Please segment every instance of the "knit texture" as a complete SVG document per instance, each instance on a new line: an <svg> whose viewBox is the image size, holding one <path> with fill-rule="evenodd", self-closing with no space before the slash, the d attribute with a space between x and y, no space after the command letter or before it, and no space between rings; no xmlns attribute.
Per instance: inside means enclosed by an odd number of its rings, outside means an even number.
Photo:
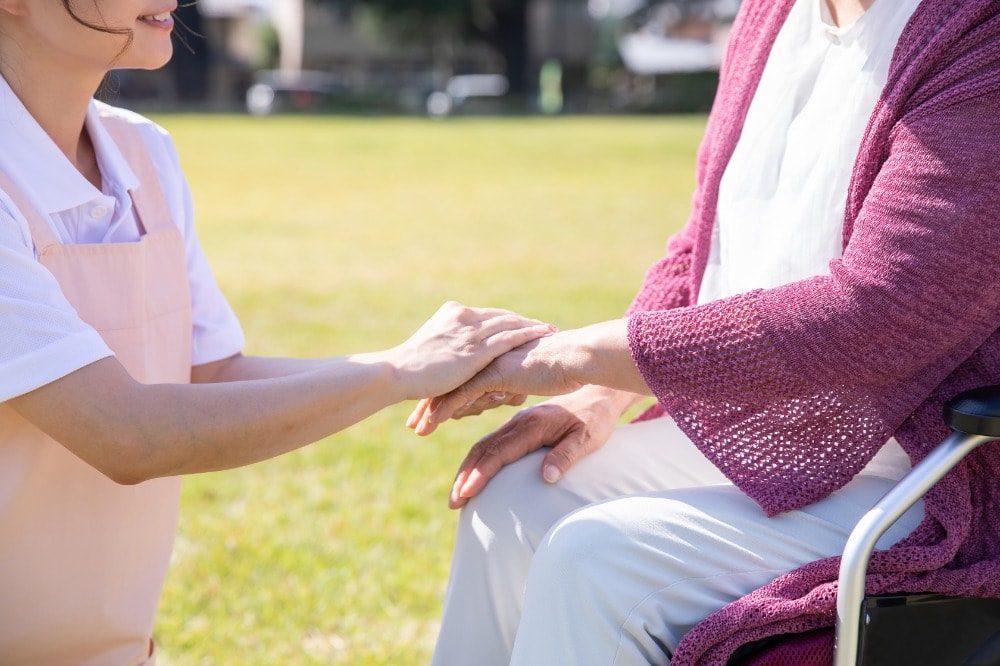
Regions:
<svg viewBox="0 0 1000 666"><path fill-rule="evenodd" d="M941 417L943 403L962 390L1000 382L1000 165L1000 2L996 0L925 0L916 10L898 42L884 92L874 108L855 163L845 213L843 258L831 262L831 274L694 306L708 254L720 182L772 44L794 0L745 0L735 23L697 165L697 187L688 225L668 243L667 256L651 268L629 312L629 341L635 363L661 405L645 418L667 411L704 454L770 516L822 500L856 475L891 435L916 462L948 434ZM867 592L936 592L1000 597L1000 446L986 445L950 473L925 498L925 520L908 538L871 558ZM775 634L804 632L833 625L839 557L803 566L712 615L684 636L671 664L722 664L742 644ZM779 647L771 664L828 664L829 633L803 641L806 648L783 658Z"/></svg>

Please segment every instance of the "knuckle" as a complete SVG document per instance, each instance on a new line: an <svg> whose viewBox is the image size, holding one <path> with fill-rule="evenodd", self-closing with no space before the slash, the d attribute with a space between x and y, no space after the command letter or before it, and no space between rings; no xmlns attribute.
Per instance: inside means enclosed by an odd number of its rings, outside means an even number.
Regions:
<svg viewBox="0 0 1000 666"><path fill-rule="evenodd" d="M504 448L502 440L496 439L487 444L483 452L483 459L499 459Z"/></svg>
<svg viewBox="0 0 1000 666"><path fill-rule="evenodd" d="M560 445L552 449L546 456L546 460L553 463L558 467L563 470L567 469L574 464L578 456L572 453L570 447Z"/></svg>
<svg viewBox="0 0 1000 666"><path fill-rule="evenodd" d="M546 418L546 410L543 409L545 405L538 405L524 409L518 413L519 420L529 427L535 427L541 424Z"/></svg>
<svg viewBox="0 0 1000 666"><path fill-rule="evenodd" d="M484 438L475 443L471 448L467 457L467 460L478 459L482 458L486 451L488 450L489 446L488 438Z"/></svg>
<svg viewBox="0 0 1000 666"><path fill-rule="evenodd" d="M501 468L506 464L506 460L504 456L504 447L500 442L494 441L484 446L476 463L476 468L486 475L491 475Z"/></svg>

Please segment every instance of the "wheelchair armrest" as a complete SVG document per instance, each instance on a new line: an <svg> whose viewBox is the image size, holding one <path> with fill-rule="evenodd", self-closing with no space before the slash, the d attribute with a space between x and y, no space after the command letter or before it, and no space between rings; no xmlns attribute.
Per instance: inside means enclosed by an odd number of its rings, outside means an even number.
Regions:
<svg viewBox="0 0 1000 666"><path fill-rule="evenodd" d="M881 535L930 489L939 480L968 454L980 445L1000 438L1000 387L987 387L962 393L946 405L944 417L947 424L955 431L923 459L860 519L847 541L843 553L838 582L835 666L853 666L857 659L862 618L861 611L864 598L866 572L871 553Z"/></svg>
<svg viewBox="0 0 1000 666"><path fill-rule="evenodd" d="M969 434L1000 438L1000 386L991 386L972 390L962 393L946 404L944 412L946 422L953 430Z"/></svg>

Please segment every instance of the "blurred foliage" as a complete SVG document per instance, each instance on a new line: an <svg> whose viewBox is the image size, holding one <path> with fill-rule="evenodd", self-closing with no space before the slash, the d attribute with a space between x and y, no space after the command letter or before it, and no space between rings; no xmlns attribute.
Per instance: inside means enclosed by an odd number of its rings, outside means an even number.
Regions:
<svg viewBox="0 0 1000 666"><path fill-rule="evenodd" d="M519 95L526 91L528 28L527 14L528 0L322 0L335 5L348 8L359 6L372 10L389 32L406 41L424 44L439 61L446 61L455 42L462 41L479 41L488 45L503 57L512 94ZM569 0L576 3L584 0Z"/></svg>

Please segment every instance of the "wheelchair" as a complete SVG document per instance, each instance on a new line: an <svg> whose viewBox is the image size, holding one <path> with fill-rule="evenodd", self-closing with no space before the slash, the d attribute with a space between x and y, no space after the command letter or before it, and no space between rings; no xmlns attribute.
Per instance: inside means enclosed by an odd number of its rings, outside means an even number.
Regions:
<svg viewBox="0 0 1000 666"><path fill-rule="evenodd" d="M955 597L933 594L865 595L866 568L878 538L949 471L968 454L984 443L1000 440L1000 385L963 392L945 406L944 417L953 432L921 461L860 519L846 542L839 571L835 637L834 666L1000 666L1000 599Z"/></svg>

